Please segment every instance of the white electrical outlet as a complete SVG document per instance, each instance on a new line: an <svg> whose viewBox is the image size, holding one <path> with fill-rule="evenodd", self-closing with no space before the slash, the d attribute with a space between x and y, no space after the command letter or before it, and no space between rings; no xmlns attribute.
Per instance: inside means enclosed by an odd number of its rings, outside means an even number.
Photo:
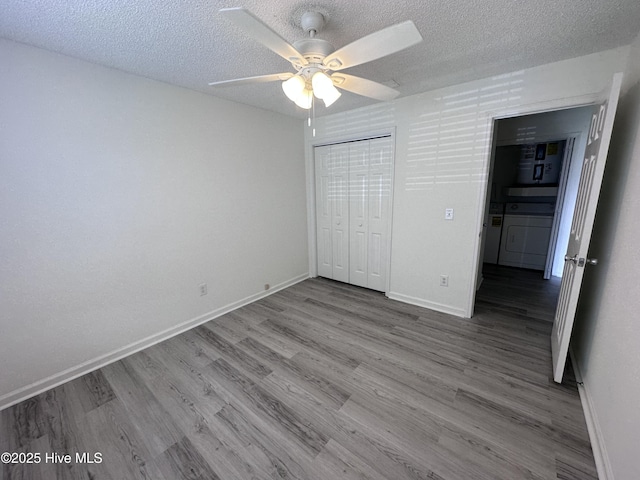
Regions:
<svg viewBox="0 0 640 480"><path fill-rule="evenodd" d="M445 220L453 220L454 218L454 209L452 208L446 208L445 211Z"/></svg>
<svg viewBox="0 0 640 480"><path fill-rule="evenodd" d="M207 284L205 283L199 285L200 295L202 296L207 295Z"/></svg>
<svg viewBox="0 0 640 480"><path fill-rule="evenodd" d="M440 286L443 286L448 287L448 279L449 279L448 275L441 275L440 278Z"/></svg>

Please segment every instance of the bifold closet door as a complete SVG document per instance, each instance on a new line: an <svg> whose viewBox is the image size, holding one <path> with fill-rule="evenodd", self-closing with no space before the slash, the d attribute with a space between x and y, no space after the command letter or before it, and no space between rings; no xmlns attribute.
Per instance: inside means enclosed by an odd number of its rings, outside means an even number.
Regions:
<svg viewBox="0 0 640 480"><path fill-rule="evenodd" d="M349 283L364 287L368 287L368 216L369 194L369 141L362 141L349 144L349 207L350 213L349 246L350 259L349 272Z"/></svg>
<svg viewBox="0 0 640 480"><path fill-rule="evenodd" d="M349 282L349 213L348 190L348 173L349 149L347 144L322 146L315 148L316 178L317 253L318 257L318 275L345 282Z"/></svg>
<svg viewBox="0 0 640 480"><path fill-rule="evenodd" d="M332 217L329 191L331 180L331 146L315 147L316 202L316 225L317 263L318 275L327 278L333 278L332 231Z"/></svg>
<svg viewBox="0 0 640 480"><path fill-rule="evenodd" d="M393 146L391 137L369 140L368 204L367 261L367 288L380 291L386 291L388 258L391 215L391 183L393 152Z"/></svg>
<svg viewBox="0 0 640 480"><path fill-rule="evenodd" d="M389 230L392 157L392 142L391 137L317 147L315 151L318 275L364 287L382 291L386 291L386 273Z"/></svg>

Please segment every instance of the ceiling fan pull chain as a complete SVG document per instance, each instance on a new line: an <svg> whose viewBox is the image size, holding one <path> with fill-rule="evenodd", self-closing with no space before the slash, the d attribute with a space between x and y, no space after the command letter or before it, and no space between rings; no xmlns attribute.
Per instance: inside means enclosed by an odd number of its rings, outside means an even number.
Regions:
<svg viewBox="0 0 640 480"><path fill-rule="evenodd" d="M312 137L315 137L316 133L315 128L315 94L314 97L312 99L312 110L313 120Z"/></svg>

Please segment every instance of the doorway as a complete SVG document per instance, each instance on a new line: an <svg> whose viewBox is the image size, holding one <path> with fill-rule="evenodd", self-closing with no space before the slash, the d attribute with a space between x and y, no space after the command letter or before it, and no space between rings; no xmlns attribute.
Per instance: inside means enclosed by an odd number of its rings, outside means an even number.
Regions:
<svg viewBox="0 0 640 480"><path fill-rule="evenodd" d="M561 278L564 266L564 257L575 206L582 162L588 134L592 111L591 105L496 120L486 198L485 217L478 275L480 287L484 274L485 267L506 266L538 273L544 279ZM492 267L491 274L501 270Z"/></svg>

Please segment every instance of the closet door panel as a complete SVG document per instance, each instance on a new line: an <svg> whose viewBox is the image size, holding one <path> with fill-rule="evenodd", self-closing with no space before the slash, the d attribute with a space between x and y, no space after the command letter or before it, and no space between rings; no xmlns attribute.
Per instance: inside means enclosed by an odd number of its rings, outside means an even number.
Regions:
<svg viewBox="0 0 640 480"><path fill-rule="evenodd" d="M368 203L369 210L368 219L368 264L367 287L379 291L385 291L387 282L387 266L388 260L387 255L388 249L391 200L391 183L393 144L390 138L381 138L370 141L369 182Z"/></svg>
<svg viewBox="0 0 640 480"><path fill-rule="evenodd" d="M350 230L349 246L350 252L350 283L358 286L367 287L368 266L368 197L369 141L361 141L349 144L349 180Z"/></svg>
<svg viewBox="0 0 640 480"><path fill-rule="evenodd" d="M345 282L349 282L349 212L349 144L331 145L331 186L329 196L332 207L333 263L333 279Z"/></svg>
<svg viewBox="0 0 640 480"><path fill-rule="evenodd" d="M369 268L369 272L372 278L378 279L383 277L383 266L381 262L384 257L382 254L382 235L374 233L371 235L370 248L369 250L371 258Z"/></svg>
<svg viewBox="0 0 640 480"><path fill-rule="evenodd" d="M317 261L318 275L328 278L333 278L333 273L332 222L332 209L330 197L331 175L331 146L315 147L316 196L316 227Z"/></svg>

